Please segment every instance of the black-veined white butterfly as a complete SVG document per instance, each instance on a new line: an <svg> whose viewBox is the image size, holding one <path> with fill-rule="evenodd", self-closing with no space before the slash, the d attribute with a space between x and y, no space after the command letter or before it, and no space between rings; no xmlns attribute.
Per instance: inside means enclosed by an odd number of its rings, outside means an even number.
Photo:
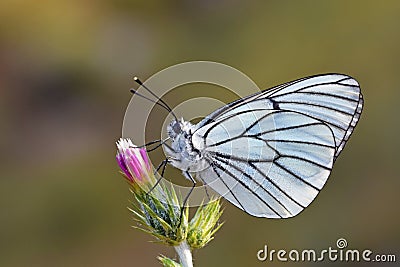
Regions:
<svg viewBox="0 0 400 267"><path fill-rule="evenodd" d="M343 149L359 120L363 106L363 100L359 85L356 80L346 75L338 74L326 74L303 78L280 85L232 102L215 111L195 125L183 120L179 120L165 102L161 100L161 105L169 111L176 118L168 125L168 134L171 141L170 145L162 143L168 156L167 162L177 168L181 169L184 175L195 183L194 177L207 185L230 202L250 215L271 218L287 218L297 215L313 201L328 179L334 162ZM137 78L139 84L143 85Z"/></svg>

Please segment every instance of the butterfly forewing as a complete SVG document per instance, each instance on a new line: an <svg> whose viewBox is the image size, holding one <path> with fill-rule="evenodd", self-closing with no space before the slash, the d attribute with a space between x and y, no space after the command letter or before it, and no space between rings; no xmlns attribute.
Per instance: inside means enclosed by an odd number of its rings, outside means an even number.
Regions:
<svg viewBox="0 0 400 267"><path fill-rule="evenodd" d="M356 123L357 123L362 111L363 101L359 86L356 80L348 76L340 74L330 74L311 77L307 79L300 80L278 90L265 91L261 98L271 99L277 103L280 109L295 111L308 115L327 124L332 130L334 134L336 150L335 158L339 155L343 148L345 143L352 132Z"/></svg>
<svg viewBox="0 0 400 267"><path fill-rule="evenodd" d="M322 122L327 124L332 130L335 138L335 144L336 148L335 159L339 155L352 132L360 117L363 105L363 101L358 82L349 76L341 74L325 74L304 78L286 83L263 91L231 103L215 111L198 124L199 128L213 121L217 121L222 117L229 115L233 115L239 111L247 109L258 108L262 108L286 110L302 113Z"/></svg>

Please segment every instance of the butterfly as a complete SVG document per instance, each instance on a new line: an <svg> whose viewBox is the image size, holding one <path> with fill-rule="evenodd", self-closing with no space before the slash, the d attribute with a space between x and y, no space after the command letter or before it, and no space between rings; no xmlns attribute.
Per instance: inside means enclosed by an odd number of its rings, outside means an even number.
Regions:
<svg viewBox="0 0 400 267"><path fill-rule="evenodd" d="M358 82L350 76L339 74L322 74L308 77L285 83L237 100L218 109L196 124L177 118L165 102L161 100L163 105L173 114L174 118L167 128L170 144L163 143L168 163L182 171L185 177L193 182L193 188L197 180L205 184L234 205L252 216L271 218L288 218L297 215L313 201L325 184L331 172L334 162L342 151L359 120L363 106L363 99Z"/></svg>

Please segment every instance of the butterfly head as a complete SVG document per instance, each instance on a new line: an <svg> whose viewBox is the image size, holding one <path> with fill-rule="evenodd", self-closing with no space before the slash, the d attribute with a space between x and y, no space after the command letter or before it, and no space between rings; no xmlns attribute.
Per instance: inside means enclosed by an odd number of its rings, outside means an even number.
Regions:
<svg viewBox="0 0 400 267"><path fill-rule="evenodd" d="M165 144L164 149L168 157L170 164L179 169L186 171L197 171L204 168L204 162L200 161L201 156L199 151L194 148L192 141L193 130L195 126L191 123L182 119L178 120L172 120L167 129L168 134L171 140L170 145Z"/></svg>
<svg viewBox="0 0 400 267"><path fill-rule="evenodd" d="M168 136L172 139L174 140L179 135L189 132L191 127L193 126L190 122L186 121L182 118L181 120L172 120L168 126L167 128Z"/></svg>
<svg viewBox="0 0 400 267"><path fill-rule="evenodd" d="M170 124L169 124L167 129L168 135L169 137L173 139L182 132L182 124L181 122L176 120L172 120Z"/></svg>

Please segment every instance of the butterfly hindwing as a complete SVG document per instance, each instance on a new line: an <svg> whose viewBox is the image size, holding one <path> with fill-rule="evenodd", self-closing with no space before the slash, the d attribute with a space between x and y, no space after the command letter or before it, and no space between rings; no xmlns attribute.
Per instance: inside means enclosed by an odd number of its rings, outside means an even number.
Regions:
<svg viewBox="0 0 400 267"><path fill-rule="evenodd" d="M210 187L235 205L253 216L273 218L285 218L294 216L310 204L325 183L332 167L335 148L333 135L331 129L319 121L305 115L289 111L273 110L265 109L245 112L203 127L192 138L194 146L200 146L199 142L206 140L205 152L210 167L196 174Z"/></svg>

